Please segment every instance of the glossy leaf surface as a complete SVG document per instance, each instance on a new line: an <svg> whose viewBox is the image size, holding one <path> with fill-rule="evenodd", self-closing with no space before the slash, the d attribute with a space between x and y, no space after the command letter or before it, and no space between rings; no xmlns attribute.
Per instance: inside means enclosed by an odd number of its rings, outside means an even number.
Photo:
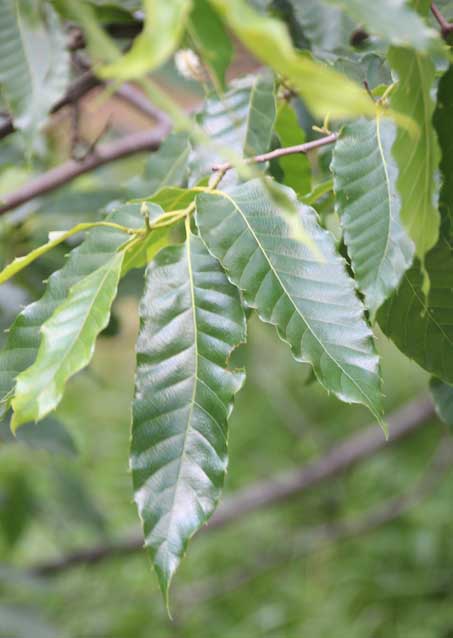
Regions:
<svg viewBox="0 0 453 638"><path fill-rule="evenodd" d="M445 383L436 378L432 378L430 382L430 389L436 412L441 420L448 426L453 426L453 386Z"/></svg>
<svg viewBox="0 0 453 638"><path fill-rule="evenodd" d="M263 320L276 326L282 339L288 343L296 359L311 364L320 382L344 401L364 403L378 419L380 412L380 386L378 360L374 347L371 332L364 319L364 309L356 296L353 282L347 275L344 262L336 252L333 237L319 226L315 212L295 201L306 233L315 244L322 257L317 259L307 246L292 238L291 229L285 218L276 208L261 180L254 180L225 193L217 191L213 194L203 193L197 199L197 222L202 237L209 249L219 259L232 281L242 290L247 304L256 309ZM285 189L287 196L291 195L290 189Z"/></svg>
<svg viewBox="0 0 453 638"><path fill-rule="evenodd" d="M395 127L391 121L379 118L375 120L362 120L346 125L334 148L331 168L334 175L334 185L336 196L336 209L340 217L344 233L344 239L359 288L364 293L367 307L374 313L398 286L403 274L411 265L414 251L413 245L400 223L400 201L396 186L398 171L390 152L395 136Z"/></svg>
<svg viewBox="0 0 453 638"><path fill-rule="evenodd" d="M199 238L190 233L184 245L165 248L147 268L145 293L140 306L141 325L137 345L137 365L130 461L136 501L144 529L145 545L149 548L162 590L167 600L170 582L190 538L207 520L212 513L220 496L227 464L227 420L232 408L233 397L243 383L243 374L227 370L230 353L245 337L245 318L237 290L228 281L218 262L209 254Z"/></svg>
<svg viewBox="0 0 453 638"><path fill-rule="evenodd" d="M77 372L85 367L93 356L96 339L100 332L108 325L111 306L116 295L124 256L124 252L116 252L106 263L70 288L67 298L42 325L40 330L42 337L36 360L32 366L19 374L16 380L15 396L12 402L13 414L11 425L13 431L21 424L41 419L56 408L62 398L66 382Z"/></svg>

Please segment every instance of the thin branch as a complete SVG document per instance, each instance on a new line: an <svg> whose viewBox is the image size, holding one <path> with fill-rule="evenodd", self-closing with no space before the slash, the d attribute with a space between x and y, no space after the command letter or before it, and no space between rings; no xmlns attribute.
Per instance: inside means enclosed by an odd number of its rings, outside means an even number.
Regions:
<svg viewBox="0 0 453 638"><path fill-rule="evenodd" d="M100 166L136 153L150 150L154 151L158 149L163 139L168 134L170 127L164 121L151 130L135 133L113 142L98 146L93 154L80 161L70 160L58 166L39 176L12 193L3 197L0 206L0 215L4 214L12 209L50 191L54 190L83 174L91 171Z"/></svg>
<svg viewBox="0 0 453 638"><path fill-rule="evenodd" d="M288 155L302 153L306 153L309 151L335 142L338 137L338 133L333 133L325 137L302 144L293 146L276 149L267 153L244 159L244 164L251 164L262 163ZM232 163L216 164L212 168L212 172L222 172L224 173L233 168Z"/></svg>
<svg viewBox="0 0 453 638"><path fill-rule="evenodd" d="M233 569L220 579L216 577L211 577L176 591L176 598L186 605L202 604L214 599L220 598L238 589L266 572L283 567L287 562L297 560L331 545L369 534L394 521L399 519L430 496L438 484L445 476L453 461L453 443L448 439L442 438L428 468L414 486L402 494L370 508L364 513L354 518L319 525L303 530L280 551L273 554L266 553L255 558L252 569Z"/></svg>
<svg viewBox="0 0 453 638"><path fill-rule="evenodd" d="M145 115L159 122L165 122L170 126L170 118L162 111L153 105L143 93L138 88L131 84L127 83L120 87L115 91L115 95L134 107Z"/></svg>
<svg viewBox="0 0 453 638"><path fill-rule="evenodd" d="M453 23L449 22L443 15L437 6L435 2L431 2L431 10L435 18L439 24L441 29L442 36L446 39L449 35L449 34L453 32Z"/></svg>
<svg viewBox="0 0 453 638"><path fill-rule="evenodd" d="M258 482L241 490L226 500L213 517L205 530L210 531L224 527L262 508L279 504L304 493L314 487L347 471L358 463L372 456L413 433L436 415L431 402L427 397L413 401L396 411L387 419L390 433L389 440L385 440L381 430L373 423L364 431L354 435L333 449L320 459L313 461L303 468L282 473L268 480ZM33 574L45 576L52 576L78 565L85 564L92 565L113 557L128 555L143 549L143 536L139 535L108 545L101 545L77 551L57 559L41 563L30 569Z"/></svg>

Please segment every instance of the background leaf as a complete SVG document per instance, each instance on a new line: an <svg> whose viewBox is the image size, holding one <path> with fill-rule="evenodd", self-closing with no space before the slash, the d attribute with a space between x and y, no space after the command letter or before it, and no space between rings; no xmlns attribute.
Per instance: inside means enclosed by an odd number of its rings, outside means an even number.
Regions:
<svg viewBox="0 0 453 638"><path fill-rule="evenodd" d="M453 120L453 66L450 66L439 82L436 107L433 118L434 124L436 129L441 150L441 154L440 169L442 177L442 184L439 196L439 208L442 220L442 234L446 237L453 238L453 145L451 135L451 124Z"/></svg>
<svg viewBox="0 0 453 638"><path fill-rule="evenodd" d="M418 260L404 276L398 289L379 311L377 317L383 331L405 355L413 359L423 368L447 383L453 383L453 325L451 320L453 309L453 252L445 239L441 238L435 248L430 251L426 257L425 268L430 281L429 293L426 299L423 290L423 276Z"/></svg>
<svg viewBox="0 0 453 638"><path fill-rule="evenodd" d="M143 31L136 37L130 49L118 60L100 69L100 74L103 78L119 80L137 79L162 65L173 52L178 45L179 41L183 34L191 5L190 0L144 0L145 20Z"/></svg>
<svg viewBox="0 0 453 638"><path fill-rule="evenodd" d="M49 3L36 0L0 0L0 91L6 102L9 112L13 115L15 127L26 132L30 145L39 127L47 116L51 108L65 93L69 81L70 61L69 54L66 48L66 35L57 15Z"/></svg>
<svg viewBox="0 0 453 638"><path fill-rule="evenodd" d="M217 90L222 91L225 89L225 73L233 58L233 48L231 40L226 32L222 22L207 0L194 0L192 9L188 23L188 31L202 60L209 70Z"/></svg>
<svg viewBox="0 0 453 638"><path fill-rule="evenodd" d="M412 263L414 247L400 224L400 200L396 188L398 171L391 154L391 148L396 134L394 123L379 117L375 120L362 120L346 125L334 147L331 168L334 175L334 184L336 196L336 209L339 214L344 233L344 239L359 288L364 293L367 307L374 313L385 300L398 286L402 276Z"/></svg>
<svg viewBox="0 0 453 638"><path fill-rule="evenodd" d="M299 154L289 155L279 159L279 164L283 172L283 176L282 183L296 191L299 194L305 194L311 191L311 167L310 162L306 154L300 153ZM289 103L284 102L279 105L277 117L275 125L275 132L280 141L280 146L291 146L301 144L305 142L305 133L300 125L295 111Z"/></svg>
<svg viewBox="0 0 453 638"><path fill-rule="evenodd" d="M364 89L332 69L299 53L293 48L287 31L283 23L277 19L260 15L242 0L210 0L245 46L259 59L286 78L300 95L314 115L324 117L328 112L334 118L342 118L374 114L375 107Z"/></svg>
<svg viewBox="0 0 453 638"><path fill-rule="evenodd" d="M203 193L197 197L197 222L202 237L209 249L220 261L231 279L243 292L247 305L257 309L261 319L276 326L282 339L289 344L296 359L311 364L319 381L343 401L364 403L379 420L380 416L380 386L377 357L374 350L371 332L363 317L363 308L356 296L353 282L347 275L344 263L336 252L333 236L319 226L314 211L296 202L305 231L322 255L317 259L306 246L292 238L291 230L285 219L274 206L261 180L254 180L225 193ZM287 196L292 192L285 188Z"/></svg>
<svg viewBox="0 0 453 638"><path fill-rule="evenodd" d="M430 389L436 411L440 419L448 426L453 426L453 386L445 383L433 377L430 382Z"/></svg>
<svg viewBox="0 0 453 638"><path fill-rule="evenodd" d="M431 123L434 106L431 91L435 76L435 66L429 58L414 51L400 48L391 48L388 57L392 69L397 73L399 81L391 96L391 106L395 111L411 118L419 126L419 136L416 140L407 130L399 128L393 148L393 154L399 168L399 175L397 185L401 198L401 219L409 235L415 243L416 254L422 262L427 251L435 245L438 237L440 218L437 206L437 189L435 176L439 166L440 156L437 137Z"/></svg>
<svg viewBox="0 0 453 638"><path fill-rule="evenodd" d="M190 538L207 520L213 511L219 498L227 463L227 419L231 411L233 397L243 383L243 375L226 369L230 353L245 337L245 318L237 291L229 282L216 260L209 254L199 238L190 234L184 245L170 247L161 252L147 270L145 293L140 306L141 326L137 344L137 367L131 447L131 464L136 503L144 526L145 545L149 548L162 590L167 600L170 582Z"/></svg>

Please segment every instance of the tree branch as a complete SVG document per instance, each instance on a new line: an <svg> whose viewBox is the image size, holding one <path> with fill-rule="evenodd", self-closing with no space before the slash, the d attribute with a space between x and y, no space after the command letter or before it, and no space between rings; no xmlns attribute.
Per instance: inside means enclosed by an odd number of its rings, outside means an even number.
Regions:
<svg viewBox="0 0 453 638"><path fill-rule="evenodd" d="M221 528L259 509L284 502L295 496L299 496L314 487L345 472L360 462L406 437L414 432L435 416L434 409L428 397L414 401L394 412L388 419L390 435L388 442L374 422L366 430L354 435L333 449L320 459L313 461L303 468L282 473L268 480L258 482L240 491L226 500L204 529L208 531ZM43 576L52 576L78 565L85 564L92 565L113 557L127 555L143 549L143 538L141 534L112 544L96 546L71 553L61 558L41 563L30 569L33 574Z"/></svg>
<svg viewBox="0 0 453 638"><path fill-rule="evenodd" d="M338 139L338 133L333 133L325 137L302 144L288 147L279 148L269 152L244 159L244 164L251 164L262 163L288 155L302 153L306 153L311 150L317 148L333 143ZM225 173L233 167L232 163L216 164L212 167L212 171Z"/></svg>
<svg viewBox="0 0 453 638"><path fill-rule="evenodd" d="M453 24L446 20L446 19L441 12L434 1L431 4L431 10L435 18L440 26L442 35L445 40L453 31Z"/></svg>
<svg viewBox="0 0 453 638"><path fill-rule="evenodd" d="M39 176L12 193L3 197L0 206L0 215L4 214L12 209L50 191L54 190L83 174L91 171L100 166L136 153L150 150L154 151L158 149L162 141L171 128L167 122L162 122L151 130L131 134L116 141L96 147L95 151L81 161L69 160Z"/></svg>

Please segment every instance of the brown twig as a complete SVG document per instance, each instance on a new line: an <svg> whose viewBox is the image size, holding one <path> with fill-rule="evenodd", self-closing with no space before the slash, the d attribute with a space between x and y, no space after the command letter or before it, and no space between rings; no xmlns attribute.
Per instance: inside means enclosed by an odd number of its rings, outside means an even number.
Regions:
<svg viewBox="0 0 453 638"><path fill-rule="evenodd" d="M262 163L292 154L305 153L309 151L335 142L338 137L338 133L331 133L328 136L302 144L288 147L279 148L267 153L244 159L244 164L251 164ZM222 172L224 173L233 168L233 164L228 163L214 165L212 168L212 172Z"/></svg>
<svg viewBox="0 0 453 638"><path fill-rule="evenodd" d="M351 437L319 459L312 462L303 468L287 472L245 488L227 499L212 518L205 531L219 529L261 508L279 504L345 472L357 464L413 433L436 415L431 402L427 397L412 402L390 415L387 421L390 433L389 440L385 440L381 430L374 423L364 431ZM108 545L102 545L80 550L59 558L38 564L30 570L34 575L51 576L81 564L93 565L110 558L127 555L143 549L143 536L139 535Z"/></svg>
<svg viewBox="0 0 453 638"><path fill-rule="evenodd" d="M439 24L441 29L442 36L446 39L453 31L453 23L449 22L443 15L437 6L435 2L431 2L431 10L435 18Z"/></svg>
<svg viewBox="0 0 453 638"><path fill-rule="evenodd" d="M167 123L161 123L151 130L134 133L116 141L96 147L96 152L80 161L70 160L37 177L14 192L3 197L0 206L0 216L20 205L48 192L56 189L85 173L89 172L103 165L139 152L157 150L170 128Z"/></svg>

